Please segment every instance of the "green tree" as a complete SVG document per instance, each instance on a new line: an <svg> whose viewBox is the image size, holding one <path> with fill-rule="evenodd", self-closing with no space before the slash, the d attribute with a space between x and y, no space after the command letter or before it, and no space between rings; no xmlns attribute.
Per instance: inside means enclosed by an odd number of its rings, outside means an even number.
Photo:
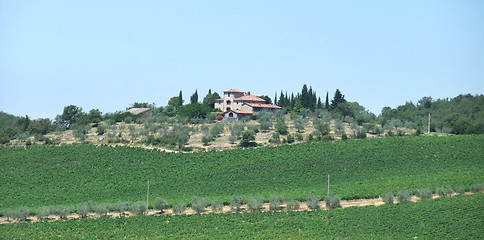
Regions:
<svg viewBox="0 0 484 240"><path fill-rule="evenodd" d="M193 104L198 104L198 94L197 89L194 94L190 97L190 103Z"/></svg>
<svg viewBox="0 0 484 240"><path fill-rule="evenodd" d="M263 103L268 104L272 104L272 101L270 97L266 95L259 95L261 96L257 96L260 98L265 100L265 102Z"/></svg>
<svg viewBox="0 0 484 240"><path fill-rule="evenodd" d="M240 142L240 146L243 147L254 147L257 145L255 141L255 133L252 131L243 131L242 134L242 138Z"/></svg>
<svg viewBox="0 0 484 240"><path fill-rule="evenodd" d="M96 123L96 124L102 121L102 112L98 109L91 109L88 114L89 122L92 123Z"/></svg>
<svg viewBox="0 0 484 240"><path fill-rule="evenodd" d="M46 118L41 118L35 120L30 123L30 131L33 133L38 133L44 135L50 132L52 128L52 124L50 119Z"/></svg>
<svg viewBox="0 0 484 240"><path fill-rule="evenodd" d="M65 107L64 106L63 114L59 116L60 124L64 126L68 129L70 129L72 125L76 123L79 118L82 114L82 108L78 107L74 105L70 105Z"/></svg>
<svg viewBox="0 0 484 240"><path fill-rule="evenodd" d="M194 103L182 106L179 107L178 112L177 112L179 116L191 118L199 118L201 119L206 118L207 115L210 111L211 110L209 106L203 104L197 103Z"/></svg>
<svg viewBox="0 0 484 240"><path fill-rule="evenodd" d="M331 102L331 110L335 110L338 106L339 104L346 103L346 101L343 94L341 93L339 89L336 89L336 91L333 100Z"/></svg>
<svg viewBox="0 0 484 240"><path fill-rule="evenodd" d="M304 125L304 121L305 120L298 118L294 120L294 126L298 133L299 133L304 130L305 126Z"/></svg>
<svg viewBox="0 0 484 240"><path fill-rule="evenodd" d="M183 105L184 99L183 101L182 91L180 90L178 98L178 102L177 106L179 107Z"/></svg>
<svg viewBox="0 0 484 240"><path fill-rule="evenodd" d="M329 96L327 91L325 102L325 106L326 110L330 111L328 110L330 110L329 100Z"/></svg>

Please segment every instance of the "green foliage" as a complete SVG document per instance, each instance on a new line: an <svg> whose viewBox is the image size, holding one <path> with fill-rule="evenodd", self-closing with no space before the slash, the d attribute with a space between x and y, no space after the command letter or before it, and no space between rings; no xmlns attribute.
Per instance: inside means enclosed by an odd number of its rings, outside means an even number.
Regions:
<svg viewBox="0 0 484 240"><path fill-rule="evenodd" d="M39 220L41 221L47 219L49 215L51 215L53 211L53 207L51 206L44 206L42 207L41 207L37 210L36 215L38 219Z"/></svg>
<svg viewBox="0 0 484 240"><path fill-rule="evenodd" d="M456 188L455 192L458 194L464 194L465 192L466 191L464 186L460 186Z"/></svg>
<svg viewBox="0 0 484 240"><path fill-rule="evenodd" d="M185 212L187 208L187 205L184 203L179 203L175 205L174 205L172 210L174 214L180 214Z"/></svg>
<svg viewBox="0 0 484 240"><path fill-rule="evenodd" d="M88 213L89 213L94 210L94 209L92 201L87 201L89 202L85 202L78 204L77 209L77 214L82 218L87 217Z"/></svg>
<svg viewBox="0 0 484 240"><path fill-rule="evenodd" d="M106 131L106 127L103 125L99 125L96 130L97 135L103 135Z"/></svg>
<svg viewBox="0 0 484 240"><path fill-rule="evenodd" d="M249 201L248 199L247 204L248 210L252 212L257 211L261 211L263 207L264 199L262 198L249 198Z"/></svg>
<svg viewBox="0 0 484 240"><path fill-rule="evenodd" d="M255 138L255 133L252 131L243 131L242 134L242 138L239 144L240 144L241 147L254 147L258 145L256 144L258 143L254 142Z"/></svg>
<svg viewBox="0 0 484 240"><path fill-rule="evenodd" d="M287 209L292 211L299 210L300 206L300 202L296 200L289 200L286 205Z"/></svg>
<svg viewBox="0 0 484 240"><path fill-rule="evenodd" d="M308 197L306 202L309 209L314 210L318 209L321 207L319 206L320 196L311 194L310 194Z"/></svg>
<svg viewBox="0 0 484 240"><path fill-rule="evenodd" d="M276 196L274 196L270 197L269 204L269 209L272 211L278 211L282 209L281 204L283 204L284 201L282 196L280 195Z"/></svg>
<svg viewBox="0 0 484 240"><path fill-rule="evenodd" d="M99 216L106 216L110 209L110 205L105 203L103 204L99 204L101 205L96 206L95 211Z"/></svg>
<svg viewBox="0 0 484 240"><path fill-rule="evenodd" d="M269 114L265 114L261 113L259 118L258 119L259 125L261 130L264 131L268 131L272 126L272 122L271 118Z"/></svg>
<svg viewBox="0 0 484 240"><path fill-rule="evenodd" d="M205 197L200 197L196 196L192 198L192 203L191 208L198 213L200 213L204 212L206 207L209 206L210 201L209 200L209 199Z"/></svg>
<svg viewBox="0 0 484 240"><path fill-rule="evenodd" d="M416 196L422 200L429 199L433 198L432 197L432 191L430 189L426 188L422 189L421 189L417 191Z"/></svg>
<svg viewBox="0 0 484 240"><path fill-rule="evenodd" d="M289 199L304 201L309 193L319 193L321 189L321 175L325 173L335 173L335 178L331 177L331 188L344 199L365 198L375 198L381 193L396 191L402 186L412 189L440 186L470 186L483 181L484 172L483 149L484 135L460 135L444 137L406 137L323 142L313 142L282 146L189 153L169 153L139 148L83 145L41 146L0 148L0 162L5 170L0 176L2 199L0 203L0 212L7 208L26 206L36 209L42 206L63 204L74 206L81 202L92 200L94 204L110 202L115 203L120 199L133 202L141 200L146 196L146 178L150 178L150 195L162 196L169 202L189 202L194 194L208 197L217 202L230 202L231 195L268 196L280 194Z"/></svg>
<svg viewBox="0 0 484 240"><path fill-rule="evenodd" d="M66 219L68 215L72 213L72 212L71 208L66 206L60 205L58 206L53 208L52 214L59 216L60 219Z"/></svg>
<svg viewBox="0 0 484 240"><path fill-rule="evenodd" d="M341 208L340 202L341 200L342 199L338 196L333 194L330 194L326 196L324 200L327 208L330 209L337 208Z"/></svg>
<svg viewBox="0 0 484 240"><path fill-rule="evenodd" d="M440 187L438 187L437 186L436 191L435 193L441 197L445 196L445 192L444 188Z"/></svg>
<svg viewBox="0 0 484 240"><path fill-rule="evenodd" d="M393 193L389 192L387 193L385 193L382 197L383 202L386 204L393 204L394 202L394 197Z"/></svg>
<svg viewBox="0 0 484 240"><path fill-rule="evenodd" d="M114 209L113 210L118 213L120 217L125 214L125 212L129 210L131 207L131 203L128 201L119 201L114 205ZM156 207L156 203L155 201L155 205Z"/></svg>
<svg viewBox="0 0 484 240"><path fill-rule="evenodd" d="M147 207L146 202L139 201L134 203L133 203L130 207L129 211L134 214L137 215L144 215L147 211L148 210Z"/></svg>
<svg viewBox="0 0 484 240"><path fill-rule="evenodd" d="M69 129L73 124L77 124L76 123L82 114L82 108L80 108L74 105L70 105L65 107L64 106L63 114L56 117L57 120L58 118L58 123L62 125L67 127Z"/></svg>
<svg viewBox="0 0 484 240"><path fill-rule="evenodd" d="M221 212L223 209L223 204L219 202L212 202L211 205L211 210L214 212Z"/></svg>
<svg viewBox="0 0 484 240"><path fill-rule="evenodd" d="M209 106L203 104L197 103L193 103L191 104L185 105L178 108L178 115L182 117L186 117L190 119L197 118L203 119L206 118L207 114L212 110Z"/></svg>
<svg viewBox="0 0 484 240"><path fill-rule="evenodd" d="M409 190L405 189L402 189L398 191L396 195L397 197L398 202L401 203L409 201L409 200L411 196L411 192Z"/></svg>
<svg viewBox="0 0 484 240"><path fill-rule="evenodd" d="M479 192L484 191L484 183L480 183L476 184L473 184L471 187L471 192L475 193Z"/></svg>
<svg viewBox="0 0 484 240"><path fill-rule="evenodd" d="M237 211L237 212L241 211L241 206L245 204L246 203L245 198L246 200L245 196L241 196L233 195L231 199L231 200L230 204L232 211Z"/></svg>
<svg viewBox="0 0 484 240"><path fill-rule="evenodd" d="M332 239L471 239L482 239L482 222L484 198L484 194L473 195L462 195L450 198L441 198L430 201L420 201L415 203L390 206L386 205L375 207L355 207L332 211L264 212L257 212L245 214L236 214L228 213L222 214L184 215L155 215L135 217L98 218L94 219L10 224L0 224L0 231L5 239L57 239L61 233L63 238L70 239L155 239L159 238L176 239L319 239L323 238Z"/></svg>

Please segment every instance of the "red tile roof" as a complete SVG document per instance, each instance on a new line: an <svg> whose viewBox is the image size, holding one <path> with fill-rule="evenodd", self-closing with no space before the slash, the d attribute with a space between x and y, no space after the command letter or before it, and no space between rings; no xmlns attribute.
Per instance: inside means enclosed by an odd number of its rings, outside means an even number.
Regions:
<svg viewBox="0 0 484 240"><path fill-rule="evenodd" d="M266 104L260 104L248 103L244 103L247 105L254 108L266 108L281 109L281 107L277 106L278 105Z"/></svg>
<svg viewBox="0 0 484 240"><path fill-rule="evenodd" d="M233 100L237 101L250 101L265 102L265 100L254 95L250 94L247 94L243 96L235 99Z"/></svg>
<svg viewBox="0 0 484 240"><path fill-rule="evenodd" d="M235 89L231 89L231 90L224 91L224 93L242 93L244 92Z"/></svg>
<svg viewBox="0 0 484 240"><path fill-rule="evenodd" d="M228 111L228 112L232 111L238 114L253 114L250 112L244 111L242 110L238 110L232 109Z"/></svg>

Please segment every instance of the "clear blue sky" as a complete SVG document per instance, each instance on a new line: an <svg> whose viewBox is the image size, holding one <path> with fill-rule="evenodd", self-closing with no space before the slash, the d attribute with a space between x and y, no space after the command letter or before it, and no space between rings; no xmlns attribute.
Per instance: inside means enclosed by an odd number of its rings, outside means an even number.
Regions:
<svg viewBox="0 0 484 240"><path fill-rule="evenodd" d="M94 107L104 112L123 110L133 102L154 102L158 106L165 106L170 98L182 90L186 102L197 88L201 100L210 88L220 94L225 90L236 89L273 97L276 91L299 92L304 84L311 86L323 100L327 91L332 96L336 88L340 89L348 101L356 101L378 115L384 106L395 107L409 101L416 102L424 96L436 98L451 98L463 93L484 94L484 1L250 1L53 1L0 0L0 110L16 115L28 115L34 118L45 117L53 118L62 112L64 106L75 104L87 112Z"/></svg>

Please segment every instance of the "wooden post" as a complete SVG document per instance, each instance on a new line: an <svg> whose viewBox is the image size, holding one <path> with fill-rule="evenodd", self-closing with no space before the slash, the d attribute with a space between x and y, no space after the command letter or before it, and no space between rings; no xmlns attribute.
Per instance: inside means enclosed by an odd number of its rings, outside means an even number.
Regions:
<svg viewBox="0 0 484 240"><path fill-rule="evenodd" d="M147 188L147 210L148 212L149 204L149 181L148 179Z"/></svg>
<svg viewBox="0 0 484 240"><path fill-rule="evenodd" d="M430 133L430 113L429 111L428 120L428 133Z"/></svg>
<svg viewBox="0 0 484 240"><path fill-rule="evenodd" d="M330 174L328 174L328 197L330 194Z"/></svg>

